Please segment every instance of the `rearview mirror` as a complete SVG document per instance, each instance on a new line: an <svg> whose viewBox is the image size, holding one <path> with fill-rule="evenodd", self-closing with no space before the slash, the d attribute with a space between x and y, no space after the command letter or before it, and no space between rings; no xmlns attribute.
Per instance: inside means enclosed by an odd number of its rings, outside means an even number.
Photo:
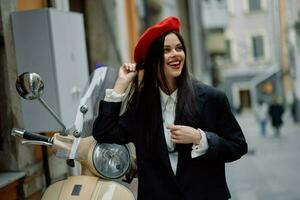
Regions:
<svg viewBox="0 0 300 200"><path fill-rule="evenodd" d="M43 93L44 85L43 81L39 74L35 73L25 72L18 77L16 81L16 88L18 93L22 98L30 100L39 99Z"/></svg>

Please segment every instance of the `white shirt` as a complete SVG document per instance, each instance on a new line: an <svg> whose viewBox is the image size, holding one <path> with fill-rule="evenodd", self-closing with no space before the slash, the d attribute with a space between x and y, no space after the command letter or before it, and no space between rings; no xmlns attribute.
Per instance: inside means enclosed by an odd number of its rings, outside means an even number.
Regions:
<svg viewBox="0 0 300 200"><path fill-rule="evenodd" d="M169 153L169 157L172 169L175 175L176 174L178 161L178 153L177 151L173 152L171 151L174 150L174 145L171 141L170 135L170 131L165 127L169 124L174 124L176 107L177 99L177 90L176 90L170 95L165 94L160 88L160 97L162 114L164 131L167 146ZM200 129L198 129L201 135L201 139L199 144L197 145L193 145L191 153L191 157L194 158L202 155L206 153L208 148L208 144L205 132ZM104 101L111 102L121 102L124 98L125 94L119 94L114 91L111 89L106 89L106 94L104 100Z"/></svg>
<svg viewBox="0 0 300 200"><path fill-rule="evenodd" d="M160 97L162 114L164 131L167 146L169 151L169 157L174 174L176 174L177 169L178 157L178 152L176 152L170 153L174 148L174 144L171 141L171 137L170 131L165 127L170 124L174 124L176 107L177 99L177 90L176 90L170 95L165 94L159 87L160 91ZM208 148L208 144L205 132L201 131L203 130L198 129L202 137L199 144L197 145L193 144L192 150L191 153L191 157L194 158L202 155L206 153Z"/></svg>

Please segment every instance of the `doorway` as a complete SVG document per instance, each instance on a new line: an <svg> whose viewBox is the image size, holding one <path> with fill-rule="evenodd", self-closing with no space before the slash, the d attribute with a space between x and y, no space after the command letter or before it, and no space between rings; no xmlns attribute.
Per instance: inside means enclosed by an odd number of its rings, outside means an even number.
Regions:
<svg viewBox="0 0 300 200"><path fill-rule="evenodd" d="M250 90L246 90L248 89L244 90L240 90L239 92L240 100L240 107L242 111L249 110L251 107L251 101Z"/></svg>

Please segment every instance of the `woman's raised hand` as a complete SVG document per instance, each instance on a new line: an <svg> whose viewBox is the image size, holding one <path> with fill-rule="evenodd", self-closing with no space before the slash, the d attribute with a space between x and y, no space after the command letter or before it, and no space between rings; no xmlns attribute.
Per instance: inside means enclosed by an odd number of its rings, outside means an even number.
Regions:
<svg viewBox="0 0 300 200"><path fill-rule="evenodd" d="M136 64L132 63L126 63L122 65L119 70L118 78L116 82L114 87L114 91L121 94L124 93L127 88L131 82L137 74L136 68Z"/></svg>
<svg viewBox="0 0 300 200"><path fill-rule="evenodd" d="M136 75L137 73L136 68L136 64L132 63L127 63L123 64L120 68L119 73L119 77L117 77L122 79L122 80L130 83Z"/></svg>
<svg viewBox="0 0 300 200"><path fill-rule="evenodd" d="M171 134L171 140L173 143L182 144L187 144L191 143L195 144L199 144L200 140L202 139L201 135L198 130L192 127L181 125L175 125L171 124L167 126L167 129L169 129Z"/></svg>

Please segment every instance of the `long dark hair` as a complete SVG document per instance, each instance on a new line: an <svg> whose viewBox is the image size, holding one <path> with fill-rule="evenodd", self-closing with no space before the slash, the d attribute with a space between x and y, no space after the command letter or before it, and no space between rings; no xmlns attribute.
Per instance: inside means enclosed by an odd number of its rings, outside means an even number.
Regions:
<svg viewBox="0 0 300 200"><path fill-rule="evenodd" d="M137 68L142 66L144 70L144 74L142 79L139 83L138 77L136 77L132 86L131 91L135 92L131 95L131 99L139 95L140 110L143 115L147 146L151 148L157 143L157 135L159 132L159 124L155 118L160 108L153 108L154 104L160 106L159 91L158 87L165 88L170 95L170 89L167 84L166 78L163 67L164 67L164 44L165 38L168 34L173 33L177 36L181 43L185 54L187 58L186 46L182 37L177 31L172 31L166 33L154 41L150 46L144 63L137 63ZM189 74L185 59L181 74L176 79L176 81L178 92L176 108L175 125L179 122L191 126L196 127L198 123L197 115L199 116L192 84L191 76ZM159 75L161 80L159 82ZM129 100L129 106L131 101Z"/></svg>

